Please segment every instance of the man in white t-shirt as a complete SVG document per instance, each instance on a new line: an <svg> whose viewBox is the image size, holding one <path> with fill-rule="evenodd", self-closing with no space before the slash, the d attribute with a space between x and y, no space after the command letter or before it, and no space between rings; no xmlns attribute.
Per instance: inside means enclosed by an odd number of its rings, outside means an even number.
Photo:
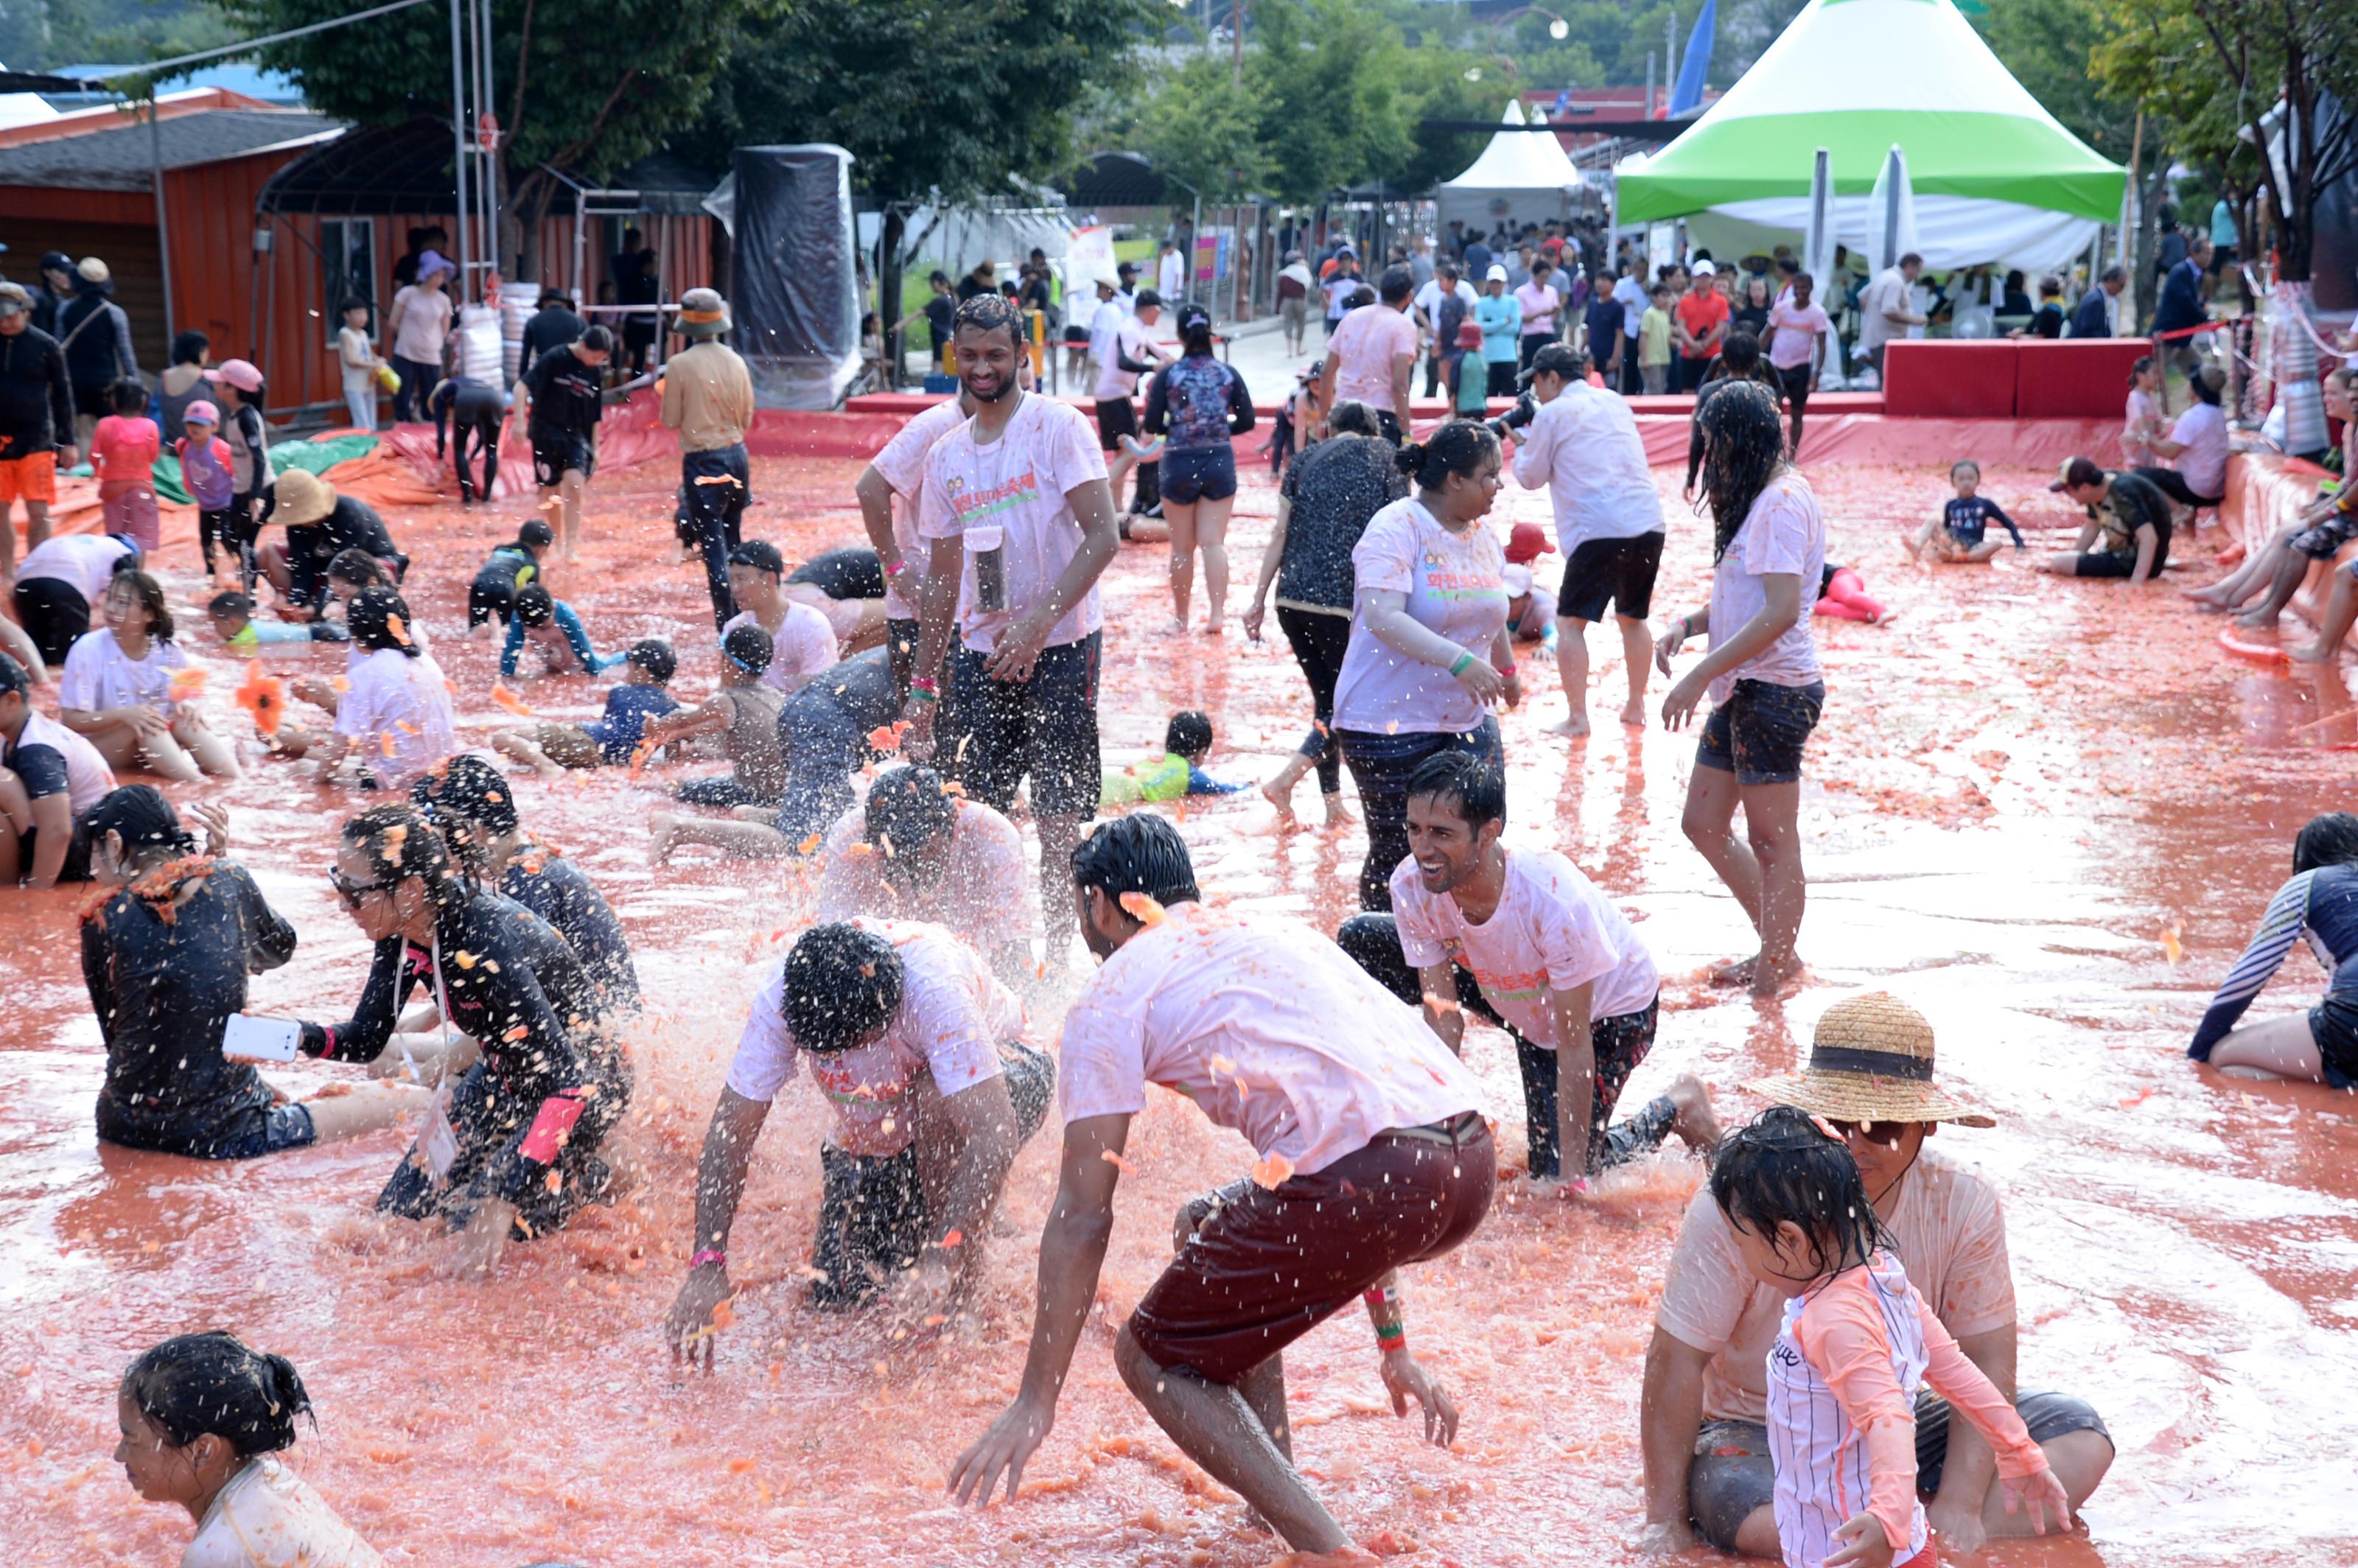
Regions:
<svg viewBox="0 0 2358 1568"><path fill-rule="evenodd" d="M928 552L918 543L916 518L926 462L936 441L970 418L974 409L963 392L912 417L865 469L854 487L863 524L885 572L886 639L897 694L904 703L914 667L923 577Z"/></svg>
<svg viewBox="0 0 2358 1568"><path fill-rule="evenodd" d="M1136 404L1132 402L1141 374L1156 370L1168 360L1155 334L1163 307L1162 297L1152 289L1140 291L1134 313L1113 321L1101 356L1093 392L1101 449L1109 454L1120 450L1123 438L1138 438L1140 431ZM1142 461L1138 465L1132 513L1141 516L1160 516L1159 462Z"/></svg>
<svg viewBox="0 0 2358 1568"><path fill-rule="evenodd" d="M1183 297L1184 290L1184 261L1174 242L1167 239L1161 242L1158 247L1157 272L1157 290L1163 298L1174 301Z"/></svg>
<svg viewBox="0 0 2358 1568"><path fill-rule="evenodd" d="M1351 310L1332 332L1324 359L1318 394L1320 406L1331 409L1338 399L1359 401L1375 410L1384 437L1396 447L1403 438L1418 341L1418 328L1408 313L1412 297L1412 276L1405 266L1389 267L1380 279L1378 302Z"/></svg>
<svg viewBox="0 0 2358 1568"><path fill-rule="evenodd" d="M1027 872L1020 834L1005 816L977 801L954 797L933 768L910 763L881 772L864 799L843 813L826 836L817 912L820 920L844 920L859 915L925 919L941 923L990 960L994 971L1011 986L1026 986L1036 974L1031 943L1042 932L1039 915L1026 885Z"/></svg>
<svg viewBox="0 0 2358 1568"><path fill-rule="evenodd" d="M970 422L941 438L929 457L917 531L929 546L916 668L930 672L946 655L954 619L964 639L952 665L953 695L964 752L960 777L972 796L1003 812L1026 777L1041 848L1040 886L1048 935L1046 964L1059 970L1067 963L1073 915L1063 873L1083 822L1095 816L1102 784L1097 705L1102 639L1097 581L1120 547L1105 460L1083 416L1064 403L1022 392L1016 378L1023 350L1020 315L1001 297L977 296L958 308L954 342L965 390L978 409ZM921 672L911 684L903 751L914 762L930 760L941 693L936 679Z"/></svg>
<svg viewBox="0 0 2358 1568"><path fill-rule="evenodd" d="M1429 399L1438 395L1443 367L1454 348L1455 324L1473 310L1480 297L1475 288L1460 276L1456 264L1444 261L1412 297L1412 312L1428 348L1427 369L1423 395ZM1460 305L1444 322L1443 299L1453 295Z"/></svg>
<svg viewBox="0 0 2358 1568"><path fill-rule="evenodd" d="M1643 317L1652 301L1638 265L1625 260L1619 264L1619 274L1612 290L1612 297L1622 307L1624 339L1620 391L1626 395L1639 391L1640 384L1638 360ZM1596 354L1595 345L1591 345L1592 357Z"/></svg>
<svg viewBox="0 0 2358 1568"><path fill-rule="evenodd" d="M1940 1122L1983 1128L1996 1123L1953 1100L1933 1083L1934 1044L1930 1022L1907 1004L1878 991L1837 1001L1819 1021L1807 1072L1745 1086L1750 1091L1822 1117L1851 1151L1870 1203L1911 1283L1965 1354L2016 1406L2076 1509L2103 1480L2115 1450L2094 1409L2068 1394L2017 1390L2018 1319L2001 1204L1986 1179L1926 1147ZM1771 1501L1775 1476L1765 1429L1766 1369L1787 1300L1747 1271L1726 1217L1706 1188L1689 1206L1669 1263L1646 1363L1639 1411L1648 1546L1665 1552L1685 1551L1698 1537L1723 1551L1775 1559L1780 1548ZM1924 1391L1916 1403L1917 1485L1945 1554L1972 1555L1990 1538L2030 1533L2028 1515L2006 1513L1990 1448L1968 1424L1952 1421L1945 1402Z"/></svg>
<svg viewBox="0 0 2358 1568"><path fill-rule="evenodd" d="M820 924L805 932L754 1000L714 1112L699 1164L689 1270L665 1325L675 1349L703 1340L709 1361L716 1309L735 1292L727 1271L727 1246L756 1142L777 1096L806 1059L833 1117L820 1156L823 1187L813 1259L812 1303L823 1308L861 1307L887 1289L904 1316L938 1313L975 1264L1009 1168L1020 1147L1044 1119L1055 1078L1049 1056L1028 1043L1022 1006L972 950L938 925L864 919Z"/></svg>
<svg viewBox="0 0 2358 1568"><path fill-rule="evenodd" d="M11 656L0 652L0 892L23 885L44 890L61 881L88 881L88 845L76 843L75 822L115 787L115 780L102 755L87 739L33 709L28 672Z"/></svg>
<svg viewBox="0 0 2358 1568"><path fill-rule="evenodd" d="M1769 361L1790 410L1790 430L1787 456L1797 458L1808 399L1818 388L1829 345L1833 341L1833 325L1823 307L1813 300L1815 277L1806 271L1798 273L1772 306L1768 320Z"/></svg>
<svg viewBox="0 0 2358 1568"><path fill-rule="evenodd" d="M1557 601L1557 664L1570 712L1551 732L1577 737L1591 731L1585 701L1589 669L1585 631L1613 609L1618 619L1629 689L1620 722L1641 730L1653 642L1646 620L1666 537L1660 502L1630 407L1617 394L1587 384L1579 351L1553 342L1537 351L1524 379L1539 407L1519 432L1511 471L1525 489L1548 488L1564 572Z"/></svg>
<svg viewBox="0 0 2358 1568"><path fill-rule="evenodd" d="M1496 1180L1496 1157L1473 1077L1421 1021L1318 934L1204 909L1185 845L1168 818L1145 813L1117 818L1097 831L1069 864L1088 945L1106 963L1066 1015L1059 1054L1060 1108L1065 1129L1059 1187L1041 1243L1035 1327L1018 1397L953 1467L951 1486L959 1501L987 1502L1003 1474L1009 1498L1055 1420L1056 1402L1097 1296L1131 1119L1147 1108L1149 1084L1178 1091L1217 1124L1243 1133L1260 1157L1250 1177L1185 1205L1178 1217L1176 1256L1119 1332L1113 1356L1127 1386L1186 1455L1210 1468L1297 1552L1337 1552L1350 1541L1294 1466L1281 1355L1287 1345L1363 1296L1383 1350L1382 1375L1398 1413L1417 1399L1430 1440L1445 1447L1456 1430L1456 1409L1408 1350L1397 1285L1399 1269L1448 1253L1479 1227Z"/></svg>
<svg viewBox="0 0 2358 1568"><path fill-rule="evenodd" d="M773 639L773 659L762 676L762 682L789 696L839 661L834 633L823 612L786 596L783 589L784 559L776 546L765 540L746 540L735 547L728 557L729 592L741 611L721 626L721 634L739 625L759 625Z"/></svg>
<svg viewBox="0 0 2358 1568"><path fill-rule="evenodd" d="M1622 1089L1656 1039L1658 978L1650 955L1620 912L1567 858L1554 851L1504 848L1505 777L1495 762L1448 752L1422 763L1406 785L1410 855L1391 875L1392 913L1353 915L1337 942L1394 993L1419 1003L1434 1032L1462 1056L1467 1009L1508 1033L1514 1042L1524 1088L1530 1168L1536 1191L1563 1195L1585 1189L1588 1176L1650 1152L1672 1130L1698 1151L1714 1146L1722 1132L1702 1082L1684 1073L1631 1119L1607 1128Z"/></svg>
<svg viewBox="0 0 2358 1568"><path fill-rule="evenodd" d="M1911 289L1923 269L1922 258L1912 251L1873 278L1860 296L1858 348L1881 378L1885 349L1889 341L1907 336L1911 329L1923 326L1927 319L1914 312Z"/></svg>

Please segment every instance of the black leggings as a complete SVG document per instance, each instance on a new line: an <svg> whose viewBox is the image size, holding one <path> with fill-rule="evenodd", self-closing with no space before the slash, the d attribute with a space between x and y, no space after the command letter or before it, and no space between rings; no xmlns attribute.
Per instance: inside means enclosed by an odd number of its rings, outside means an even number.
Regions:
<svg viewBox="0 0 2358 1568"><path fill-rule="evenodd" d="M498 413L455 417L451 435L452 453L462 503L491 499L498 470L501 418ZM481 483L479 491L472 484L471 439L481 453Z"/></svg>
<svg viewBox="0 0 2358 1568"><path fill-rule="evenodd" d="M1349 638L1351 618L1279 605L1274 613L1312 691L1315 723L1299 747L1300 753L1314 761L1321 792L1329 795L1340 792L1341 758L1330 733L1337 681Z"/></svg>
<svg viewBox="0 0 2358 1568"><path fill-rule="evenodd" d="M1335 737L1354 778L1368 832L1368 849L1359 876L1360 903L1364 910L1388 912L1393 908L1389 882L1393 871L1409 854L1405 806L1409 779L1424 761L1447 751L1464 752L1503 767L1500 732L1495 717L1486 715L1480 726L1468 733L1403 731L1395 734L1339 730Z"/></svg>

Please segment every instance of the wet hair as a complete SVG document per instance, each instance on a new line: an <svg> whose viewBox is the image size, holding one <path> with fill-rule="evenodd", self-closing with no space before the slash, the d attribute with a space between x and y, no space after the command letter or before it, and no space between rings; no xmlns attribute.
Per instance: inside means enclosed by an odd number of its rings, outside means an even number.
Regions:
<svg viewBox="0 0 2358 1568"><path fill-rule="evenodd" d="M370 859L373 881L390 884L416 875L424 885L430 900L438 909L462 903L473 890L467 862L454 858L436 825L418 808L405 801L375 806L346 821L340 835L343 843L363 850Z"/></svg>
<svg viewBox="0 0 2358 1568"><path fill-rule="evenodd" d="M1981 470L1977 460L1971 458L1962 458L1952 462L1949 471L1950 478L1953 483L1960 470L1971 470L1977 480L1981 474Z"/></svg>
<svg viewBox="0 0 2358 1568"><path fill-rule="evenodd" d="M392 648L414 659L422 652L406 630L411 615L406 600L392 587L372 586L354 595L347 604L345 619L355 646L373 652ZM395 627L396 621L402 625L397 635Z"/></svg>
<svg viewBox="0 0 2358 1568"><path fill-rule="evenodd" d="M750 539L742 541L730 551L727 561L730 566L743 566L778 577L784 573L784 557L775 546L766 540Z"/></svg>
<svg viewBox="0 0 2358 1568"><path fill-rule="evenodd" d="M29 697L31 680L28 673L23 665L6 652L0 650L0 696L12 693Z"/></svg>
<svg viewBox="0 0 2358 1568"><path fill-rule="evenodd" d="M1197 756L1208 752L1214 743L1214 730L1208 716L1200 710L1189 709L1174 715L1167 725L1164 745L1165 753L1186 757Z"/></svg>
<svg viewBox="0 0 2358 1568"><path fill-rule="evenodd" d="M1760 348L1758 337L1749 331L1738 330L1731 332L1724 341L1719 355L1725 377L1736 379L1750 379L1760 361Z"/></svg>
<svg viewBox="0 0 2358 1568"><path fill-rule="evenodd" d="M751 675L759 676L768 668L774 657L774 643L770 633L757 624L750 622L731 628L722 639L721 646L725 655L740 668Z"/></svg>
<svg viewBox="0 0 2358 1568"><path fill-rule="evenodd" d="M201 365L210 351L210 339L205 333L190 330L179 332L174 339L170 350L170 362L174 364Z"/></svg>
<svg viewBox="0 0 2358 1568"><path fill-rule="evenodd" d="M296 1419L312 1413L312 1405L294 1365L282 1357L252 1349L230 1333L217 1330L172 1337L154 1346L133 1361L123 1376L121 1392L175 1448L185 1448L209 1433L227 1440L239 1458L284 1451L296 1442Z"/></svg>
<svg viewBox="0 0 2358 1568"><path fill-rule="evenodd" d="M183 855L195 852L198 841L184 829L171 803L156 788L145 784L116 787L101 799L77 826L77 832L93 847L109 832L119 834L128 852L159 849Z"/></svg>
<svg viewBox="0 0 2358 1568"><path fill-rule="evenodd" d="M115 582L127 582L141 607L149 613L149 634L158 642L171 642L175 636L176 625L160 583L143 570L134 568L114 573L110 579L108 592L112 593Z"/></svg>
<svg viewBox="0 0 2358 1568"><path fill-rule="evenodd" d="M1019 351L1024 347L1024 331L1022 313L1011 300L994 292L974 295L957 306L953 318L953 336L969 329L985 333L1005 331L1011 348ZM1147 302L1141 297L1140 305Z"/></svg>
<svg viewBox="0 0 2358 1568"><path fill-rule="evenodd" d="M1829 1134L1811 1114L1788 1105L1769 1108L1723 1141L1714 1153L1709 1186L1714 1199L1732 1227L1768 1240L1781 1224L1791 1222L1810 1239L1812 1267L1821 1277L1867 1260L1885 1238L1883 1227L1868 1199L1855 1162L1845 1143Z"/></svg>
<svg viewBox="0 0 2358 1568"><path fill-rule="evenodd" d="M1371 437L1381 437L1380 422L1371 406L1354 399L1343 399L1334 403L1328 413L1329 432L1337 435L1347 434Z"/></svg>
<svg viewBox="0 0 2358 1568"><path fill-rule="evenodd" d="M1503 772L1497 763L1466 752L1452 751L1437 753L1421 763L1410 775L1403 798L1431 796L1454 804L1460 817L1476 829L1489 822L1503 822L1506 812L1506 788Z"/></svg>
<svg viewBox="0 0 2358 1568"><path fill-rule="evenodd" d="M2133 362L2129 371L2129 384L2133 386L2137 379L2154 367L2157 362L2153 354L2139 355Z"/></svg>
<svg viewBox="0 0 2358 1568"><path fill-rule="evenodd" d="M903 966L892 944L877 934L840 922L814 926L796 940L784 963L782 1013L798 1045L824 1055L851 1049L873 1035L898 1010L903 997Z"/></svg>
<svg viewBox="0 0 2358 1568"><path fill-rule="evenodd" d="M251 618L256 607L254 600L244 593L232 590L216 594L208 603L208 613L214 618L235 616Z"/></svg>
<svg viewBox="0 0 2358 1568"><path fill-rule="evenodd" d="M577 347L593 351L611 352L617 344L611 330L606 326L594 324L588 327L576 343Z"/></svg>
<svg viewBox="0 0 2358 1568"><path fill-rule="evenodd" d="M1451 475L1471 479L1487 459L1498 455L1498 438L1484 423L1466 419L1454 419L1444 425L1422 442L1404 442L1395 456L1396 466L1423 489L1440 491Z"/></svg>
<svg viewBox="0 0 2358 1568"><path fill-rule="evenodd" d="M1076 887L1097 889L1118 904L1122 894L1138 892L1163 904L1200 900L1190 855L1184 841L1168 818L1153 813L1141 813L1107 820L1073 849L1072 873Z"/></svg>
<svg viewBox="0 0 2358 1568"><path fill-rule="evenodd" d="M1212 322L1208 313L1201 311L1199 308L1186 308L1181 312L1180 333L1183 351L1187 356L1210 357L1214 352Z"/></svg>
<svg viewBox="0 0 2358 1568"><path fill-rule="evenodd" d="M668 685L676 674L677 665L676 654L669 643L662 638L646 638L633 644L625 656L627 665L647 671L658 686Z"/></svg>
<svg viewBox="0 0 2358 1568"><path fill-rule="evenodd" d="M1736 382L1715 395L1699 412L1696 422L1705 442L1702 478L1714 524L1714 563L1723 557L1762 490L1785 466L1784 426L1773 395L1757 382Z"/></svg>
<svg viewBox="0 0 2358 1568"><path fill-rule="evenodd" d="M395 586L377 557L362 548L349 547L340 551L330 559L326 575L331 579L363 588Z"/></svg>
<svg viewBox="0 0 2358 1568"><path fill-rule="evenodd" d="M554 600L546 589L538 582L527 584L516 591L514 612L517 620L526 628L535 628L549 624L554 620Z"/></svg>
<svg viewBox="0 0 2358 1568"><path fill-rule="evenodd" d="M440 834L451 859L469 875L481 879L488 871L489 839L514 834L520 827L514 794L504 775L492 762L473 753L460 753L438 762L410 785L409 802Z"/></svg>
<svg viewBox="0 0 2358 1568"><path fill-rule="evenodd" d="M1411 297L1415 288L1412 271L1405 266L1390 266L1381 275L1379 286L1379 297L1382 302L1395 305Z"/></svg>
<svg viewBox="0 0 2358 1568"><path fill-rule="evenodd" d="M115 415L125 417L135 416L146 409L149 395L146 385L136 376L124 376L110 384L106 393L107 403Z"/></svg>
<svg viewBox="0 0 2358 1568"><path fill-rule="evenodd" d="M887 862L887 870L911 851L929 843L936 835L953 828L957 805L947 793L942 776L931 767L912 765L886 771L878 776L869 793L864 814L864 838L871 847L891 843L895 857Z"/></svg>
<svg viewBox="0 0 2358 1568"><path fill-rule="evenodd" d="M2293 870L2298 873L2340 864L2358 864L2358 816L2345 811L2320 814L2309 820L2298 833L2294 845Z"/></svg>
<svg viewBox="0 0 2358 1568"><path fill-rule="evenodd" d="M520 525L515 544L525 549L546 549L555 544L554 529L543 519L535 518L526 521Z"/></svg>

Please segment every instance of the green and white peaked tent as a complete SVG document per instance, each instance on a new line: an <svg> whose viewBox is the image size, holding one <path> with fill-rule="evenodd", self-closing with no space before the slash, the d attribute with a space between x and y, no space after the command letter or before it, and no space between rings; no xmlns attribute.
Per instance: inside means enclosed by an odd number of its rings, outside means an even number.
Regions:
<svg viewBox="0 0 2358 1568"><path fill-rule="evenodd" d="M1837 238L1855 250L1866 243L1868 195L1891 146L1903 146L1913 189L1921 253L1935 268L2001 260L2036 270L2055 267L2087 250L2099 224L2119 219L2125 173L2072 135L2011 76L1950 0L1812 0L1742 78L1675 140L1653 155L1624 159L1617 171L1617 219L1627 225L1713 213L1762 229L1793 232L1804 228L1814 151L1828 147L1837 198Z"/></svg>

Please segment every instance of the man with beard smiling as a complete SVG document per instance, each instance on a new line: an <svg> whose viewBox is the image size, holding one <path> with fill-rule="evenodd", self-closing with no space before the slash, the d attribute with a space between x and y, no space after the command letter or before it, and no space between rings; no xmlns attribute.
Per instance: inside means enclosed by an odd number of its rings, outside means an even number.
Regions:
<svg viewBox="0 0 2358 1568"><path fill-rule="evenodd" d="M1606 1126L1623 1087L1655 1041L1658 981L1651 957L1621 914L1567 858L1552 850L1509 849L1500 842L1505 809L1504 775L1494 763L1453 752L1430 759L1411 776L1406 799L1411 855L1392 873L1393 914L1355 915L1337 936L1342 946L1405 1001L1421 1004L1434 1033L1462 1055L1466 1009L1507 1030L1514 1040L1525 1089L1531 1173L1539 1191L1567 1196L1600 1169L1648 1153L1673 1130L1698 1151L1711 1148L1722 1133L1705 1088L1693 1075L1682 1075L1630 1119Z"/></svg>
<svg viewBox="0 0 2358 1568"><path fill-rule="evenodd" d="M1098 705L1103 620L1096 585L1120 543L1105 459L1085 416L1064 403L1022 392L1017 380L1024 351L1022 315L1012 301L992 293L968 299L956 311L953 341L964 389L977 411L970 422L941 438L929 454L916 530L928 549L904 752L914 762L929 760L941 695L937 679L956 617L963 642L950 664L951 694L966 740L956 766L971 796L1004 813L1027 776L1041 843L1040 888L1048 936L1046 965L1058 971L1067 964L1073 905L1065 881L1081 823L1095 816L1101 787Z"/></svg>

